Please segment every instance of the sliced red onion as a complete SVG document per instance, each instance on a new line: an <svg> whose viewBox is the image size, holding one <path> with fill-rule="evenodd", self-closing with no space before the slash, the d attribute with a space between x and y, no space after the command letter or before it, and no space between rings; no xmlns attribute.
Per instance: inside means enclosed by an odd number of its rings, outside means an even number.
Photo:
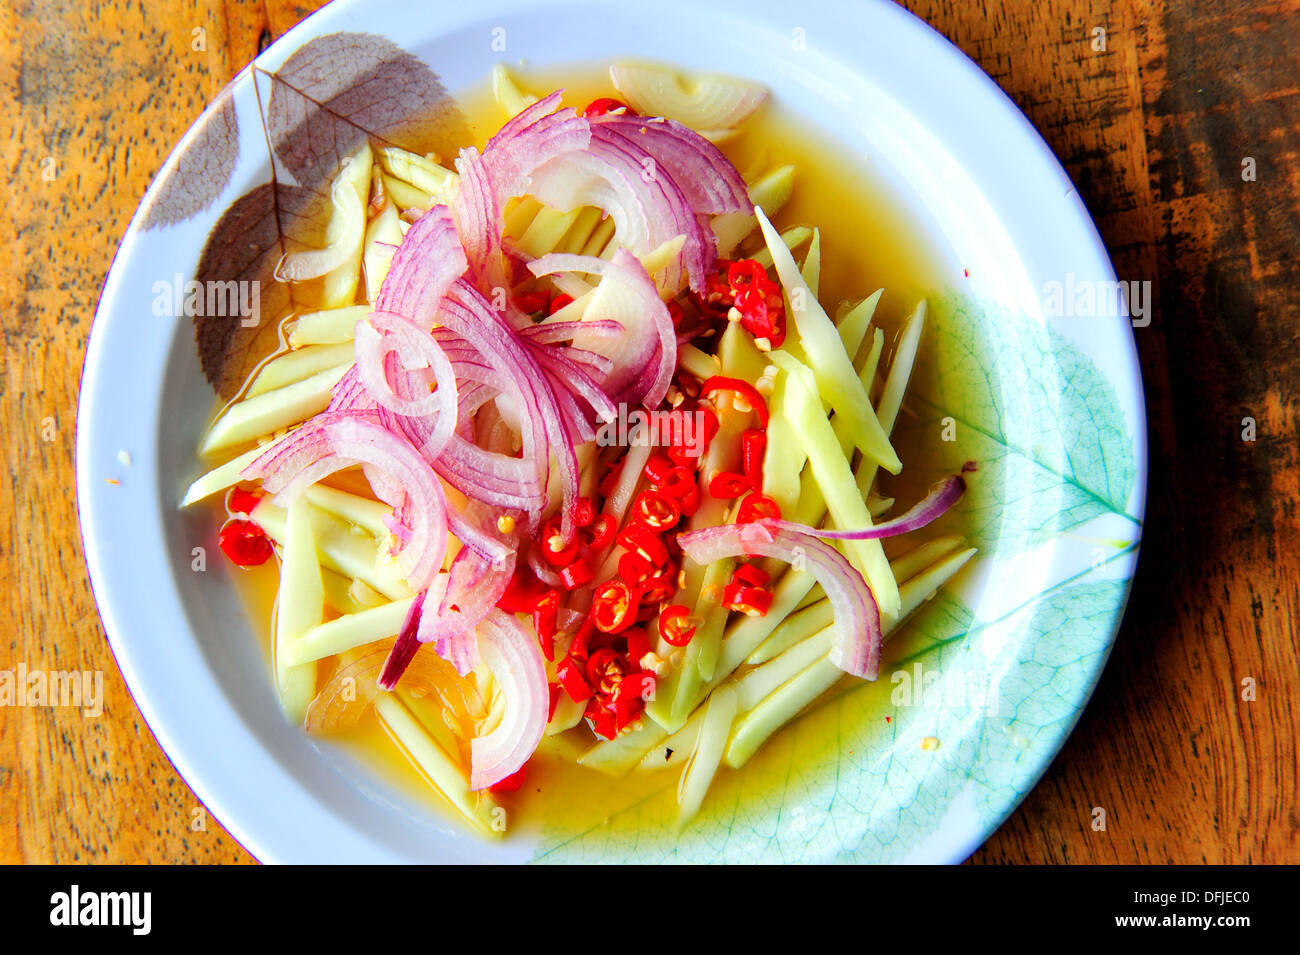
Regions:
<svg viewBox="0 0 1300 955"><path fill-rule="evenodd" d="M505 508L514 508L530 513L540 512L547 502L544 486L538 483L535 462L485 450L458 433L452 439L434 464L434 468L441 477L468 497Z"/></svg>
<svg viewBox="0 0 1300 955"><path fill-rule="evenodd" d="M704 218L696 213L680 186L639 143L613 128L592 125L590 145L585 150L565 153L533 169L529 193L547 205L565 211L591 205L607 213L615 224L615 237L620 245L641 257L680 235L686 237L681 253L665 272L663 286L675 293L680 288L682 270L688 274L692 290L702 291L716 255L716 239Z"/></svg>
<svg viewBox="0 0 1300 955"><path fill-rule="evenodd" d="M759 84L730 77L714 75L697 75L684 82L682 76L675 71L661 67L639 64L613 64L610 68L611 79L620 94L637 112L647 116L669 116L716 137L727 134L752 114L768 98L767 90Z"/></svg>
<svg viewBox="0 0 1300 955"><path fill-rule="evenodd" d="M466 254L446 206L441 204L423 215L407 232L393 257L375 304L375 312L391 312L413 319L422 303L437 302L445 295L452 282L464 275L468 267Z"/></svg>
<svg viewBox="0 0 1300 955"><path fill-rule="evenodd" d="M331 391L331 400L326 410L327 412L342 411L373 411L377 406L361 379L354 363L335 384Z"/></svg>
<svg viewBox="0 0 1300 955"><path fill-rule="evenodd" d="M473 519L449 506L448 511L448 521L450 533L467 548L493 564L500 564L507 560L517 547L517 542L504 541ZM472 509L478 502L471 502Z"/></svg>
<svg viewBox="0 0 1300 955"><path fill-rule="evenodd" d="M539 488L544 492L552 456L559 470L563 500L562 533L568 539L572 534L572 512L578 496L579 474L575 447L566 431L553 385L530 349L521 345L519 337L485 297L466 281L458 280L437 312L437 320L472 343L493 360L512 385L521 402L520 432L525 456L534 462Z"/></svg>
<svg viewBox="0 0 1300 955"><path fill-rule="evenodd" d="M432 590L434 596L419 623L418 638L420 642L432 642L436 653L452 664L462 676L478 665L478 647L475 630L505 592L515 568L518 540L517 533L504 534L497 530L491 508L472 501L460 521L469 534L461 541L467 545L457 554L448 573L439 575ZM467 543L474 538L487 540L490 546L476 550Z"/></svg>
<svg viewBox="0 0 1300 955"><path fill-rule="evenodd" d="M398 555L398 570L414 590L424 589L439 569L446 553L448 527L444 492L428 463L406 439L384 428L373 414L358 412L324 412L309 420L259 456L240 473L247 479L260 479L279 505L288 501L330 473L362 463L378 497L391 505L411 534Z"/></svg>
<svg viewBox="0 0 1300 955"><path fill-rule="evenodd" d="M581 333L585 336L616 337L625 333L625 328L620 322L609 320L594 320L590 321L568 321L533 325L520 331L521 336L540 344L550 344L572 340L577 333Z"/></svg>
<svg viewBox="0 0 1300 955"><path fill-rule="evenodd" d="M798 523L782 521L767 522L787 530L814 535L821 538L841 540L867 540L884 538L903 534L926 526L946 512L964 493L967 483L958 475L953 475L933 485L925 498L904 514L869 528L854 530L837 530L815 529Z"/></svg>
<svg viewBox="0 0 1300 955"><path fill-rule="evenodd" d="M600 384L617 401L643 402L652 409L662 402L676 367L677 343L670 313L641 262L627 250L619 248L610 261L592 257L563 254L546 255L529 264L530 271L538 276L580 271L602 276L579 325L589 322L613 322L622 326L626 333L611 340L602 335L592 336L575 332L572 339L574 346L611 358L615 368Z"/></svg>
<svg viewBox="0 0 1300 955"><path fill-rule="evenodd" d="M549 587L563 588L563 581L560 575L555 570L542 556L538 547L529 547L527 551L527 562L530 569L537 578Z"/></svg>
<svg viewBox="0 0 1300 955"><path fill-rule="evenodd" d="M457 384L455 372L445 353L432 336L402 316L387 312L376 312L369 321L358 322L356 329L356 365L360 377L374 401L398 415L435 420L420 449L427 459L439 455L455 428L457 409ZM395 383L390 381L391 376L421 370L430 371L436 384L435 391L429 392L426 385L413 387L410 381ZM423 360L424 366L413 365Z"/></svg>
<svg viewBox="0 0 1300 955"><path fill-rule="evenodd" d="M425 282L415 294L393 291L390 299L421 327L432 328L439 323L463 340L519 399L524 412L519 423L527 464L503 455L483 451L456 434L435 461L439 473L469 495L504 506L521 507L534 514L544 502L549 446L554 448L572 498L576 500L576 458L572 450L558 445L562 433L554 398L545 375L509 325L484 296L462 278L449 283L441 280L455 270L448 268L437 272L438 280ZM437 206L424 215L420 224L429 223L424 255L463 255L446 206ZM419 261L412 259L404 262L404 267L418 271ZM381 310L386 301L382 296L377 308Z"/></svg>
<svg viewBox="0 0 1300 955"><path fill-rule="evenodd" d="M560 109L561 94L556 92L527 107L509 121L488 141L481 155L473 148L463 150L456 162L461 181L450 212L468 260L475 265L476 277L484 287L509 285L501 255L505 205L507 201L528 191L534 169L559 156L587 149L591 137L589 123L570 108Z"/></svg>
<svg viewBox="0 0 1300 955"><path fill-rule="evenodd" d="M590 371L593 375L602 380L610 374L614 368L613 360L585 349L563 346L556 350L568 357L575 364Z"/></svg>
<svg viewBox="0 0 1300 955"><path fill-rule="evenodd" d="M780 522L762 520L752 523L717 526L678 535L677 540L688 557L700 564L707 564L720 559L756 555L784 560L797 567L806 567L823 587L834 613L835 628L830 655L831 661L846 672L870 680L876 679L881 655L882 636L878 606L865 580L836 549L810 534L781 526Z"/></svg>
<svg viewBox="0 0 1300 955"><path fill-rule="evenodd" d="M490 670L505 703L501 721L492 731L471 741L471 790L482 790L517 772L535 752L544 735L549 707L549 692L544 661L538 641L512 616L494 608L479 626L479 646L481 657Z"/></svg>
<svg viewBox="0 0 1300 955"><path fill-rule="evenodd" d="M534 348L534 355L553 381L561 385L575 397L586 402L599 421L609 421L616 417L617 409L599 383L565 350L539 345ZM577 424L587 424L586 416L581 416Z"/></svg>
<svg viewBox="0 0 1300 955"><path fill-rule="evenodd" d="M619 113L609 113L593 120L594 130L617 132L643 149L679 186L696 214L752 213L752 203L743 179L734 166L716 146L690 128L675 120L658 117L653 118Z"/></svg>

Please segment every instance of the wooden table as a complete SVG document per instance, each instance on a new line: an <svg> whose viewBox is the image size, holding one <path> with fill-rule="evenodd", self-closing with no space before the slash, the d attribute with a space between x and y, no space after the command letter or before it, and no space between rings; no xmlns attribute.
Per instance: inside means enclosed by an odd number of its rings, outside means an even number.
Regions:
<svg viewBox="0 0 1300 955"><path fill-rule="evenodd" d="M1150 415L1151 471L1147 535L1129 613L1100 687L1062 753L1014 816L974 855L974 862L1300 862L1296 753L1300 579L1296 389L1300 371L1300 89L1300 4L1093 0L913 0L907 5L975 59L1015 99L1061 158L1099 224L1121 278L1153 281L1157 306L1151 326L1137 331ZM156 744L119 676L97 617L83 562L73 490L75 411L83 352L100 287L130 215L165 155L210 98L259 50L317 5L280 1L182 0L166 4L102 0L94 6L30 0L0 10L7 194L0 320L6 346L0 378L0 424L10 472L0 495L4 531L0 575L9 602L0 668L103 669L106 699L103 717L90 721L61 708L0 710L0 861L244 862L251 857L212 820L204 832L190 827L198 801ZM1104 833L1090 827L1095 805L1108 810ZM1256 420L1255 441L1242 440L1246 417ZM1241 699L1248 677L1256 684L1254 701Z"/></svg>

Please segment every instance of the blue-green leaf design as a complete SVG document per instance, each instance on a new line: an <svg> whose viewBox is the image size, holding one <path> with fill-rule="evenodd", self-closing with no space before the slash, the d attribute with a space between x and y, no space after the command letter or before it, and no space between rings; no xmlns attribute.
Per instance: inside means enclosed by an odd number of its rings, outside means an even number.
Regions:
<svg viewBox="0 0 1300 955"><path fill-rule="evenodd" d="M965 296L948 296L933 304L931 329L921 353L905 413L896 430L898 444L907 449L905 474L938 478L973 460L980 469L969 478L970 492L962 510L944 525L965 534L985 555L1027 548L1107 513L1125 515L1138 473L1133 450L1112 386L1090 358L1058 332L1021 317L986 313L978 302ZM1141 522L1130 517L1136 535Z"/></svg>

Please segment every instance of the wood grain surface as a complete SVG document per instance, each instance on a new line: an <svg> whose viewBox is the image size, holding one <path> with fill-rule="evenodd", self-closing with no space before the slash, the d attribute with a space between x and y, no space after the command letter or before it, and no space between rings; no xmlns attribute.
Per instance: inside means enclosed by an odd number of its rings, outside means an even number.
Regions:
<svg viewBox="0 0 1300 955"><path fill-rule="evenodd" d="M1255 0L911 0L906 4L980 64L1024 111L1063 162L1099 226L1121 278L1153 282L1156 306L1150 326L1135 331L1145 379L1151 436L1149 509L1140 567L1125 623L1098 690L1058 758L1019 808L973 857L972 862L1300 862L1296 735L1300 677L1300 531L1296 395L1300 372L1300 4ZM251 862L214 818L195 828L199 802L158 747L120 678L97 616L83 561L72 470L77 395L87 335L102 282L134 208L168 152L209 100L256 52L318 6L274 0L180 0L169 2L15 0L0 7L0 78L4 91L4 267L0 269L0 319L5 345L0 382L0 422L9 475L0 491L0 583L8 596L0 669L103 670L105 704L98 720L56 707L0 709L0 862ZM1106 830L1093 829L1094 807L1106 809ZM1255 422L1254 440L1242 439L1247 417Z"/></svg>

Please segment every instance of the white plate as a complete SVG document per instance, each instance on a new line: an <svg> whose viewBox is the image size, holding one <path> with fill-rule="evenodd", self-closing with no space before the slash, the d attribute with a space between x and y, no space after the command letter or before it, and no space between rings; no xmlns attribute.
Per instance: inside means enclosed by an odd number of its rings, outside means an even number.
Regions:
<svg viewBox="0 0 1300 955"><path fill-rule="evenodd" d="M168 160L125 236L103 292L87 351L78 426L77 481L86 551L96 598L119 665L150 727L189 784L234 836L262 861L439 861L771 859L960 860L981 843L1036 781L1074 724L1094 685L1115 635L1136 558L1145 490L1145 426L1140 377L1129 324L1123 317L1082 320L1045 315L1049 282L1114 282L1106 251L1069 180L1029 123L978 68L920 21L890 3L751 2L740 13L720 0L660 0L649 17L644 4L576 1L558 5L500 0L430 9L414 4L339 0L296 27L257 59L271 71L311 38L339 32L382 33L432 66L452 91L478 83L499 59L543 65L637 57L750 77L770 86L778 100L860 156L918 220L935 224L935 246L970 272L968 321L991 348L984 371L1003 400L985 474L996 511L980 514L989 545L959 591L966 639L911 653L956 677L995 672L1005 713L980 715L927 704L887 730L875 723L831 765L812 766L777 799L754 803L734 786L718 795L723 807L678 841L650 819L624 818L617 833L544 833L489 845L284 722L271 692L264 660L224 570L191 571L191 550L210 531L202 517L178 512L174 504L197 469L193 448L213 398L196 362L190 320L153 317L154 283L191 274L209 228L227 204L267 178L269 168L251 72L243 71L228 90L239 121L239 158L220 197L195 218L147 231L142 227L163 180L196 138L202 119ZM889 703L890 685L837 702L781 744L793 753L808 732L859 730ZM964 394L935 395L936 408L963 410Z"/></svg>

